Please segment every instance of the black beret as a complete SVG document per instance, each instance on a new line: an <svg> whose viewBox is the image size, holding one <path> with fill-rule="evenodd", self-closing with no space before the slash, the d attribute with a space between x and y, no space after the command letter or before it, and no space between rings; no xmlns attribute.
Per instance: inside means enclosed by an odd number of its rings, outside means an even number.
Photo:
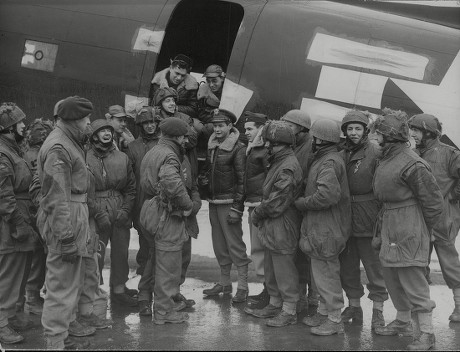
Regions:
<svg viewBox="0 0 460 352"><path fill-rule="evenodd" d="M161 121L159 126L161 131L164 135L175 136L184 136L188 134L188 126L186 122L179 118L173 117L169 117Z"/></svg>
<svg viewBox="0 0 460 352"><path fill-rule="evenodd" d="M72 96L65 99L60 103L57 111L57 115L62 119L60 120L69 121L78 120L82 119L87 116L93 112L93 107L92 103L88 100L84 98L77 96Z"/></svg>

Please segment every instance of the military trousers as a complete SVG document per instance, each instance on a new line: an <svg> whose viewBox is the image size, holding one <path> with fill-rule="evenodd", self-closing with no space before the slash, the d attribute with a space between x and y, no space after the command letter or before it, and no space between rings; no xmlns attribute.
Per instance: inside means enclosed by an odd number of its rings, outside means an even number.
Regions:
<svg viewBox="0 0 460 352"><path fill-rule="evenodd" d="M150 246L145 234L144 235L141 229L137 229L139 241L139 249L136 255L136 261L138 265L137 273L141 275L142 275L143 272L146 266L149 256L149 254Z"/></svg>
<svg viewBox="0 0 460 352"><path fill-rule="evenodd" d="M224 266L234 264L238 267L248 265L251 261L248 257L246 251L246 246L243 240L242 222L230 224L227 221L227 216L232 206L231 204L215 204L209 203L209 216L212 229L212 242L215 255L220 266Z"/></svg>
<svg viewBox="0 0 460 352"><path fill-rule="evenodd" d="M16 303L18 300L20 294L21 284L24 279L26 265L29 252L12 252L14 253L0 254L0 327L8 326L8 318L15 316L16 310Z"/></svg>
<svg viewBox="0 0 460 352"><path fill-rule="evenodd" d="M311 258L312 278L320 296L320 304L325 306L329 314L336 312L344 307L344 301L340 277L340 263L338 258L329 260L322 260L314 258Z"/></svg>
<svg viewBox="0 0 460 352"><path fill-rule="evenodd" d="M129 268L128 260L130 236L130 229L126 227L122 227L114 225L112 228L112 232L110 237L104 236L100 236L105 245L107 245L110 239L111 245L111 249L110 256L111 260L110 281L110 286L112 289L116 287L124 286L128 280Z"/></svg>
<svg viewBox="0 0 460 352"><path fill-rule="evenodd" d="M78 299L81 293L84 271L82 268L83 257L78 256L74 264L62 261L61 255L53 252L48 252L46 264L47 268L45 279L46 292L41 321L48 341L54 344L65 339L68 335L69 324L76 319L76 314Z"/></svg>
<svg viewBox="0 0 460 352"><path fill-rule="evenodd" d="M435 241L431 242L430 249L430 259L433 248L435 249L438 257L439 263L443 277L447 285L451 289L460 289L460 263L459 254L455 246L455 242L456 236L453 240L447 241L442 240L435 237Z"/></svg>
<svg viewBox="0 0 460 352"><path fill-rule="evenodd" d="M251 248L251 259L254 265L256 276L258 282L263 283L265 279L264 278L264 261L265 249L262 244L258 236L259 228L252 223L252 213L256 207L250 207L248 210L249 217L248 218L250 234Z"/></svg>
<svg viewBox="0 0 460 352"><path fill-rule="evenodd" d="M46 254L43 247L40 247L33 251L30 257L30 271L27 280L25 288L26 292L29 291L40 291L44 284L45 279L46 263Z"/></svg>
<svg viewBox="0 0 460 352"><path fill-rule="evenodd" d="M425 267L420 267L411 266L409 267L383 267L383 274L390 297L397 311L410 311L422 313L431 312L436 306L435 302L430 299L430 289L427 281L425 277Z"/></svg>
<svg viewBox="0 0 460 352"><path fill-rule="evenodd" d="M96 295L96 292L99 286L99 272L97 254L96 252L93 256L89 257L83 257L82 262L83 280L80 284L82 288L78 303L78 310L79 314L87 315L93 313L94 303Z"/></svg>
<svg viewBox="0 0 460 352"><path fill-rule="evenodd" d="M345 248L339 256L340 262L340 275L343 289L349 299L360 299L364 294L364 288L361 282L360 262L362 262L369 282L367 286L369 293L368 298L373 301L380 302L385 302L388 298L388 294L383 276L381 263L379 258L379 254L371 245L372 241L372 237L349 237Z"/></svg>
<svg viewBox="0 0 460 352"><path fill-rule="evenodd" d="M298 273L295 264L295 253L291 254L282 254L276 253L266 248L265 247L264 260L265 283L271 301L279 301L296 304L299 299L299 282Z"/></svg>
<svg viewBox="0 0 460 352"><path fill-rule="evenodd" d="M181 275L182 251L163 251L156 248L155 251L155 261L154 306L154 310L165 312L171 312L174 305L174 302L172 296L176 294L180 283Z"/></svg>
<svg viewBox="0 0 460 352"><path fill-rule="evenodd" d="M149 256L145 268L138 285L138 301L152 301L152 293L154 292L155 276L155 248L149 248ZM187 271L189 265L191 261L191 242L192 238L189 238L183 245L182 251L182 255L181 274L179 285L177 289L176 293L180 292L180 287L185 281Z"/></svg>

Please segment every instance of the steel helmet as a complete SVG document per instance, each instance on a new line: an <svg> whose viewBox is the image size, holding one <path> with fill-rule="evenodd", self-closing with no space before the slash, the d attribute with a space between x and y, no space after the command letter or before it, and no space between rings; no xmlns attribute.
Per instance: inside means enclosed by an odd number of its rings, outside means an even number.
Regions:
<svg viewBox="0 0 460 352"><path fill-rule="evenodd" d="M53 126L51 122L46 120L39 119L35 119L30 125L28 129L29 130L28 141L29 146L39 145L44 142L48 135L53 130Z"/></svg>
<svg viewBox="0 0 460 352"><path fill-rule="evenodd" d="M293 145L295 142L295 136L291 128L283 121L270 121L263 129L262 135L264 139L274 143L283 143L289 145Z"/></svg>
<svg viewBox="0 0 460 352"><path fill-rule="evenodd" d="M288 111L281 119L282 121L286 121L294 123L303 127L307 129L311 129L311 119L310 115L306 112L301 110L296 109Z"/></svg>
<svg viewBox="0 0 460 352"><path fill-rule="evenodd" d="M426 114L422 113L424 114L419 114L415 115L411 118L409 122L409 126L412 128L416 128L421 130L425 130L437 134L435 135L441 136L442 132L442 127L440 122L437 117L434 116L430 114Z"/></svg>
<svg viewBox="0 0 460 352"><path fill-rule="evenodd" d="M14 103L10 102L4 102L0 107L0 130L2 130L10 127L23 120L26 116L24 112Z"/></svg>
<svg viewBox="0 0 460 352"><path fill-rule="evenodd" d="M383 116L379 116L376 120L373 127L373 131L400 141L405 142L409 141L409 127L407 121L407 115L403 113L394 112Z"/></svg>
<svg viewBox="0 0 460 352"><path fill-rule="evenodd" d="M147 106L143 106L138 112L136 116L135 123L138 124L138 125L148 121L156 122L160 120L157 109L155 107Z"/></svg>
<svg viewBox="0 0 460 352"><path fill-rule="evenodd" d="M334 143L340 142L340 134L341 134L338 122L328 119L322 119L320 120L316 120L313 124L311 128L310 132L312 136L322 140Z"/></svg>
<svg viewBox="0 0 460 352"><path fill-rule="evenodd" d="M91 123L92 135L94 135L100 130L105 128L109 128L112 132L112 136L114 133L114 129L111 123L111 122L106 119L96 119Z"/></svg>
<svg viewBox="0 0 460 352"><path fill-rule="evenodd" d="M362 124L365 128L367 128L369 124L369 119L367 115L364 112L356 110L351 110L346 113L346 114L342 120L341 130L345 135L346 131L347 125L351 123L358 123Z"/></svg>
<svg viewBox="0 0 460 352"><path fill-rule="evenodd" d="M163 100L169 97L173 97L176 102L178 97L176 90L173 88L167 87L163 87L165 88L159 88L155 94L154 99L154 104L155 106L159 106Z"/></svg>

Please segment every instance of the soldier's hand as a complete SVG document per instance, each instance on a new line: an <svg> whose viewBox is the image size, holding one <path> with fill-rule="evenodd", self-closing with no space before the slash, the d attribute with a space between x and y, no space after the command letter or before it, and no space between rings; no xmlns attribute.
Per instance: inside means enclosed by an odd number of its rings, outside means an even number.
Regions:
<svg viewBox="0 0 460 352"><path fill-rule="evenodd" d="M227 223L232 224L238 223L241 222L242 218L242 213L235 210L236 209L231 208L227 216Z"/></svg>
<svg viewBox="0 0 460 352"><path fill-rule="evenodd" d="M131 227L129 214L128 213L127 211L121 209L117 211L117 216L115 222L116 225L122 227L126 227L130 228Z"/></svg>
<svg viewBox="0 0 460 352"><path fill-rule="evenodd" d="M257 214L255 210L251 213L251 221L254 226L259 227L260 220L261 220L259 215Z"/></svg>
<svg viewBox="0 0 460 352"><path fill-rule="evenodd" d="M294 203L296 208L300 211L302 212L306 212L307 210L307 208L305 202L305 198L303 197L298 197L300 198L296 199Z"/></svg>
<svg viewBox="0 0 460 352"><path fill-rule="evenodd" d="M16 226L16 232L11 233L11 235L15 240L19 242L23 242L27 240L29 238L35 236L35 232L31 226L27 224L21 224L23 225Z"/></svg>
<svg viewBox="0 0 460 352"><path fill-rule="evenodd" d="M73 264L77 261L78 253L78 249L76 245L74 237L70 237L65 239L61 240L61 257L63 262L67 262Z"/></svg>
<svg viewBox="0 0 460 352"><path fill-rule="evenodd" d="M109 236L112 230L112 226L110 221L109 219L109 215L106 213L101 213L103 214L99 214L95 217L98 228L104 235Z"/></svg>

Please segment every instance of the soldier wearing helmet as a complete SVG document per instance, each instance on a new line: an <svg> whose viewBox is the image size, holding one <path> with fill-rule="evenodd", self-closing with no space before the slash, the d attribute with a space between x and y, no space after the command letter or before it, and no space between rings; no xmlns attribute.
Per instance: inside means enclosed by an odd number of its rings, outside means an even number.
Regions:
<svg viewBox="0 0 460 352"><path fill-rule="evenodd" d="M171 61L171 66L157 73L156 73L152 81L152 100L153 100L159 88L173 88L177 93L177 98L176 102L178 111L187 115L193 118L197 118L197 97L198 83L194 77L189 74L193 64L192 58L182 54L179 54Z"/></svg>
<svg viewBox="0 0 460 352"><path fill-rule="evenodd" d="M28 189L32 179L32 173L23 157L17 142L23 138L24 120L26 116L22 110L14 103L1 103L0 108L0 224L0 260L2 268L0 278L2 284L0 288L0 343L5 344L13 344L21 341L25 338L15 331L30 328L33 324L29 321L20 321L16 315L16 302L19 296L22 281L26 279L25 274L28 257L38 245L38 235L34 229L35 225L31 211L35 208L29 196Z"/></svg>
<svg viewBox="0 0 460 352"><path fill-rule="evenodd" d="M434 245L444 279L449 288L453 290L455 309L448 319L460 323L460 266L459 255L455 246L456 237L460 228L460 209L459 205L460 193L460 151L439 141L442 132L441 123L435 116L428 114L419 114L412 117L409 123L411 134L415 141L416 145L415 151L431 166L433 174L441 190L444 200L444 208L442 221L433 228L430 250L430 257Z"/></svg>
<svg viewBox="0 0 460 352"><path fill-rule="evenodd" d="M138 125L140 130L139 137L128 145L127 154L131 162L136 179L136 199L133 214L134 215L133 222L134 227L137 231L139 236L139 250L136 257L136 260L138 264L137 274L141 275L147 261L149 249L148 243L139 225L138 218L142 204L140 201L141 197L140 190L140 168L142 160L147 152L159 142L160 132L158 126L160 119L158 114L158 110L153 107L147 106L143 106L137 113L135 121L136 125Z"/></svg>
<svg viewBox="0 0 460 352"><path fill-rule="evenodd" d="M285 121L272 121L264 127L263 135L269 155L268 160L270 166L263 185L263 194L261 202L253 211L251 219L253 224L259 228L259 238L265 250L264 259L264 271L266 288L270 297L269 304L261 309L246 307L245 313L261 318L270 318L265 324L274 327L281 327L297 323L297 317L296 306L299 299L299 283L298 274L295 263L295 258L298 245L301 217L294 205L294 201L301 191L302 185L302 171L299 163L292 149L295 139L294 133Z"/></svg>
<svg viewBox="0 0 460 352"><path fill-rule="evenodd" d="M311 125L311 119L309 113L302 110L295 109L287 112L281 119L287 123L293 131L296 139L294 148L294 152L301 166L304 180L305 180L313 156L312 147L312 138L309 132ZM300 288L300 299L298 305L298 310L301 311L308 308L309 314L314 314L317 309L319 295L313 287L311 279L310 258L303 253L299 248L296 259L296 264L299 272ZM307 297L307 285L308 287L308 300Z"/></svg>
<svg viewBox="0 0 460 352"><path fill-rule="evenodd" d="M367 287L369 291L369 298L373 301L372 328L385 325L383 314L383 304L388 298L378 253L374 251L371 245L373 234L373 229L381 204L373 195L372 182L377 162L381 154L378 146L368 140L368 131L369 119L366 112L355 110L349 110L342 119L341 129L346 138L343 147L342 155L346 165L348 183L351 197L352 227L351 235L344 250L340 255L340 271L342 286L348 298L349 305L342 313L342 322L348 322L352 320L354 324L363 324L363 313L360 303L360 299L364 294L364 289L360 277L360 261L363 263L369 283Z"/></svg>
<svg viewBox="0 0 460 352"><path fill-rule="evenodd" d="M248 294L248 264L252 261L247 257L246 245L243 240L242 219L244 208L244 175L246 159L245 146L239 139L239 132L234 126L237 118L231 111L220 109L214 112L213 118L214 132L211 136L208 145L208 153L206 163L198 179L199 184L202 188L204 194L208 194L209 210L209 215L211 223L213 248L221 271L219 282L212 288L203 290L203 294L211 296L233 292L230 275L232 264L236 265L238 272L238 286L236 294L231 300L235 303L241 303L246 301Z"/></svg>
<svg viewBox="0 0 460 352"><path fill-rule="evenodd" d="M86 159L88 165L95 179L95 201L97 210L94 216L96 223L97 232L106 246L110 239L111 245L111 263L110 280L111 302L131 307L137 307L137 299L131 297L137 294L137 290L128 290L125 285L128 280L129 269L128 260L128 251L130 238L131 218L132 209L134 205L136 192L136 182L131 162L126 154L116 149L113 142L114 128L112 123L104 119L97 119L91 123L92 133L90 140L91 146Z"/></svg>
<svg viewBox="0 0 460 352"><path fill-rule="evenodd" d="M342 333L344 329L340 314L343 307L343 296L340 281L340 271L339 254L344 248L350 233L351 223L350 198L345 165L342 157L337 150L337 145L340 141L340 128L336 121L330 120L318 120L313 123L310 131L313 141L314 158L310 167L303 197L298 198L295 203L298 210L302 212L303 218L301 229L301 238L299 244L302 251L311 257L311 267L313 278L320 296L320 303L316 315L307 317L303 320L304 324L311 326L311 333L317 335L330 335Z"/></svg>
<svg viewBox="0 0 460 352"><path fill-rule="evenodd" d="M373 180L373 187L376 198L383 203L383 209L378 219L374 241L375 246L380 247L379 254L386 286L397 312L396 319L384 327L376 327L375 332L380 335L413 334L414 339L407 349L428 350L434 346L435 338L433 332L432 311L436 303L430 299L430 289L425 276L425 269L427 265L431 231L442 218L443 206L443 196L428 164L408 147L409 129L405 112L384 109L384 115L378 118L373 127L377 135L377 140L382 147L382 157L376 169ZM412 319L415 325L412 331L411 312L413 312Z"/></svg>

